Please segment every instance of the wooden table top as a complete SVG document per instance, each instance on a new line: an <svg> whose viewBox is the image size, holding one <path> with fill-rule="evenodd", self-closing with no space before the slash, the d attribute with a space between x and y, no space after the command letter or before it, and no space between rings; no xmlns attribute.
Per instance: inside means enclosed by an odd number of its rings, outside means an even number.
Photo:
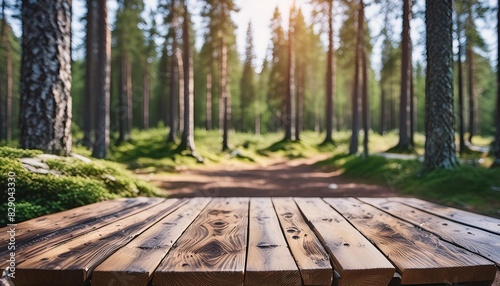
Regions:
<svg viewBox="0 0 500 286"><path fill-rule="evenodd" d="M500 220L411 198L213 198L167 199L144 197L106 201L26 221L15 226L15 278L10 281L5 277L0 280L0 284L31 285L107 285L391 285L464 284L491 285L500 265ZM7 247L10 238L8 228L1 228L0 263L5 270L11 252Z"/></svg>

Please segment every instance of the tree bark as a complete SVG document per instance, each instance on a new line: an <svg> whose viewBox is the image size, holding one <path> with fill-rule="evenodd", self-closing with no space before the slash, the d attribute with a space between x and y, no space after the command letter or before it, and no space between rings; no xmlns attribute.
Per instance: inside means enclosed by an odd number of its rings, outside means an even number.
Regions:
<svg viewBox="0 0 500 286"><path fill-rule="evenodd" d="M177 100L180 96L179 91L179 74L180 70L179 59L177 53L177 40L174 28L174 34L172 40L172 48L170 66L170 112L169 125L170 129L167 141L170 142L175 142L177 135L178 126L177 128L178 121L177 110ZM177 1L171 0L171 11L175 11L175 2ZM172 22L176 23L175 18ZM173 17L176 18L175 14Z"/></svg>
<svg viewBox="0 0 500 286"><path fill-rule="evenodd" d="M401 77L400 113L399 132L399 139L398 148L402 151L408 151L412 149L409 138L409 124L410 116L409 117L410 110L409 101L411 82L410 84L411 76L410 78L411 72L410 70L411 66L411 56L410 58L411 50L410 25L412 0L403 0L403 21L402 44L402 54Z"/></svg>
<svg viewBox="0 0 500 286"><path fill-rule="evenodd" d="M359 141L358 137L359 135L359 101L361 93L361 88L360 77L362 62L361 64L362 58L363 25L364 24L362 19L363 13L363 8L360 0L358 3L357 20L357 27L356 31L357 39L356 43L355 60L355 69L354 82L352 102L352 134L350 142L349 150L349 154L353 155L357 153L358 149Z"/></svg>
<svg viewBox="0 0 500 286"><path fill-rule="evenodd" d="M304 92L305 78L304 73L304 69L303 65L299 65L297 71L297 84L296 105L295 128L295 139L296 141L300 141L300 134L303 128L303 110Z"/></svg>
<svg viewBox="0 0 500 286"><path fill-rule="evenodd" d="M223 135L222 150L225 151L229 149L228 137L230 116L230 109L229 105L230 105L228 88L227 79L227 47L225 43L224 37L222 35L221 40L221 89L222 109L223 121L222 119L223 127Z"/></svg>
<svg viewBox="0 0 500 286"><path fill-rule="evenodd" d="M369 112L368 89L368 80L367 51L366 46L364 41L362 41L362 73L363 80L362 81L362 111L363 109L362 118L362 123L364 132L363 143L363 157L367 159L369 151L368 149L369 129ZM365 20L364 15L364 4L363 0L360 0L360 13L359 17L361 22L364 23ZM364 32L361 28L361 33L363 36Z"/></svg>
<svg viewBox="0 0 500 286"><path fill-rule="evenodd" d="M475 87L475 67L474 52L472 46L470 42L468 42L466 47L468 68L468 83L469 105L469 136L468 140L472 145L472 137L476 134L477 118L477 97Z"/></svg>
<svg viewBox="0 0 500 286"><path fill-rule="evenodd" d="M87 21L86 50L86 63L85 90L83 120L83 130L84 134L83 141L83 145L90 149L92 146L95 126L96 110L96 95L98 92L98 82L99 80L97 71L98 65L98 31L97 33L99 13L97 5L98 5L98 1L94 0L87 0L87 13L86 17Z"/></svg>
<svg viewBox="0 0 500 286"><path fill-rule="evenodd" d="M288 55L287 61L288 65L287 72L287 83L285 95L285 136L284 140L289 141L293 141L295 133L293 129L294 120L293 105L293 100L295 89L295 63L294 46L293 23L293 18L292 11L290 11L289 23L288 40Z"/></svg>
<svg viewBox="0 0 500 286"><path fill-rule="evenodd" d="M500 167L500 69L497 68L497 97L496 108L495 127L496 125L495 139L493 144L494 162L491 167ZM500 28L499 30L500 22L500 8L497 11L497 39L500 39ZM497 44L497 66L500 67L500 44ZM500 7L500 0L499 0L497 6Z"/></svg>
<svg viewBox="0 0 500 286"><path fill-rule="evenodd" d="M452 66L453 60L452 37L452 0L426 0L426 34L427 64L426 87L426 135L425 148L424 169L431 170L442 168L448 169L454 167L458 164L455 153L454 123L453 80Z"/></svg>
<svg viewBox="0 0 500 286"><path fill-rule="evenodd" d="M459 128L459 150L460 154L464 153L466 149L465 140L465 136L464 113L464 102L463 79L463 75L462 54L461 31L461 23L457 21L457 29L458 51L458 101L459 101L458 105L459 111L458 110Z"/></svg>
<svg viewBox="0 0 500 286"><path fill-rule="evenodd" d="M111 33L108 24L108 16L107 1L99 1L98 26L97 30L98 38L98 59L97 72L98 76L96 100L97 111L96 114L96 123L95 140L93 146L92 156L98 158L105 158L107 155L110 139L110 84L111 62Z"/></svg>
<svg viewBox="0 0 500 286"><path fill-rule="evenodd" d="M385 89L382 85L381 92L381 99L380 104L381 108L380 115L380 122L379 133L380 135L384 135L386 131L386 121L387 123L386 108L387 103L386 100L386 94Z"/></svg>
<svg viewBox="0 0 500 286"><path fill-rule="evenodd" d="M150 76L149 65L147 62L146 65L144 72L143 83L143 113L142 111L143 117L143 123L142 125L143 129L149 129L149 120L150 97L151 83Z"/></svg>
<svg viewBox="0 0 500 286"><path fill-rule="evenodd" d="M334 84L334 64L335 66L333 39L333 0L329 0L328 3L328 45L327 60L326 83L326 111L325 115L326 123L326 135L324 143L328 143L333 142L332 134L333 126L333 108Z"/></svg>
<svg viewBox="0 0 500 286"><path fill-rule="evenodd" d="M185 87L185 77L186 79L185 70L186 70L184 65L189 64L184 62L183 50L182 51L179 47L177 50L177 59L179 76L179 80L178 105L179 110L178 115L179 113L178 121L179 123L177 128L178 128L179 133L183 134L185 123Z"/></svg>
<svg viewBox="0 0 500 286"><path fill-rule="evenodd" d="M42 0L38 1L22 1L22 24L23 30L22 37L21 100L20 124L21 128L20 147L27 149L39 149L45 152L60 155L69 155L71 151L71 110L72 101L70 92L71 84L71 1L65 0Z"/></svg>
<svg viewBox="0 0 500 286"><path fill-rule="evenodd" d="M211 130L213 126L212 123L212 73L208 71L206 81L207 79L206 86L206 130Z"/></svg>
<svg viewBox="0 0 500 286"><path fill-rule="evenodd" d="M184 10L183 21L182 35L183 41L183 57L184 95L184 125L181 143L179 147L180 150L189 150L193 155L196 152L194 140L194 92L193 69L193 65L192 61L189 31L189 24L188 7L184 0L183 3L183 12Z"/></svg>
<svg viewBox="0 0 500 286"><path fill-rule="evenodd" d="M120 107L119 112L119 137L118 141L121 142L129 140L132 127L132 93L131 64L128 55L124 51L121 56L120 65L120 86L121 84L119 99L119 103Z"/></svg>

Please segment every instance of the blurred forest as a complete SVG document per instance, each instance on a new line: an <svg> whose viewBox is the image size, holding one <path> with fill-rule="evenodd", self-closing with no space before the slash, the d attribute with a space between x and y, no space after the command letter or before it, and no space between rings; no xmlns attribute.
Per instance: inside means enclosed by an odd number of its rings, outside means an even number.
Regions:
<svg viewBox="0 0 500 286"><path fill-rule="evenodd" d="M256 61L253 39L255 32L250 21L247 27L237 27L234 20L239 15L237 1L229 0L182 1L158 0L157 6L147 10L143 0L107 1L117 7L112 23L108 23L111 30L110 119L111 143L128 140L132 129L169 126L171 131L170 141L176 139L186 126L185 79L193 81L194 128L226 130L223 148L229 148L227 131L262 133L284 130L288 139L300 138L300 130L327 131L369 129L381 134L404 127L411 141L415 132L425 132L425 81L426 63L422 56L412 61L412 48L425 44L414 41L404 42L400 34L405 17L425 19L424 1L404 1L408 8L405 16L400 1L310 1L312 15L305 15L302 7L290 5L288 25L284 25L283 12L277 8L269 22L271 30L268 53L261 63ZM486 45L481 29L495 23L497 3L478 0L471 1L455 0L453 6L454 65L453 70L457 130L467 134L466 141L473 141L473 135L491 136L495 133L496 71L492 61L494 47ZM96 131L97 101L91 84L98 80L97 65L98 1L89 0L84 4L87 9L80 20L86 28L84 46L73 46L73 55L71 95L73 100L72 132L74 144L91 147ZM2 0L0 63L1 141L16 142L21 134L18 126L20 103L21 38L13 32L12 26L20 26L20 1ZM361 98L353 97L358 91L357 52L361 46L366 70L365 86L368 110L363 110ZM402 75L405 71L404 59L405 45L411 49L406 53L409 76L407 94L402 104ZM235 29L247 29L245 54L238 54ZM192 17L202 17L203 30L193 31ZM370 30L372 20L383 23L380 33L376 34ZM372 46L377 40L382 42L381 54L373 55ZM366 6L377 12L370 18L360 16ZM189 7L194 3L202 8L198 15L191 15ZM374 57L380 58L380 66L375 69L369 61ZM331 52L332 71L326 71ZM424 27L410 27L424 34ZM330 16L341 25L332 26ZM357 27L365 27L360 38ZM191 52L186 58L182 54L187 48ZM400 23L402 27L395 29L392 23ZM329 45L329 25L333 44ZM363 113L367 122L360 122Z"/></svg>

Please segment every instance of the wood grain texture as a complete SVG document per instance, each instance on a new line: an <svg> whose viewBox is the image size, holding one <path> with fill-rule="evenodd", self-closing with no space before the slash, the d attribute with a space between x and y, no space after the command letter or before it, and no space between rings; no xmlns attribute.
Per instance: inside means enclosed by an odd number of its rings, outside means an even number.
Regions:
<svg viewBox="0 0 500 286"><path fill-rule="evenodd" d="M384 199L370 198L360 198L361 201L368 203L399 218L409 222L425 230L433 233L443 239L484 257L495 262L497 266L500 266L500 236L486 231L457 223L443 218L411 207L398 202L388 201L384 201Z"/></svg>
<svg viewBox="0 0 500 286"><path fill-rule="evenodd" d="M171 248L184 231L198 215L203 208L210 202L210 198L193 198L186 204L176 210L142 233L135 239L120 249L103 262L93 271L91 285L104 286L135 286L148 285L154 271Z"/></svg>
<svg viewBox="0 0 500 286"><path fill-rule="evenodd" d="M478 281L493 281L496 269L493 263L483 258L445 241L411 224L396 218L374 207L354 199L346 199L327 198L323 199L341 213L362 233L386 255L397 268L402 277L401 284L410 284L456 283Z"/></svg>
<svg viewBox="0 0 500 286"><path fill-rule="evenodd" d="M414 198L388 198L391 200L401 202L405 204L419 209L428 212L454 221L462 224L466 224L490 232L500 235L500 219L494 218L473 213L449 207L436 204L422 200Z"/></svg>
<svg viewBox="0 0 500 286"><path fill-rule="evenodd" d="M249 198L214 198L178 240L154 273L152 281L154 285L242 285L244 280L244 274L247 240L247 230Z"/></svg>
<svg viewBox="0 0 500 286"><path fill-rule="evenodd" d="M144 211L166 200L155 198L137 198L135 199L121 199L94 204L55 214L46 216L21 223L16 228L16 261L18 264L37 255L39 255L67 241L105 226L124 218ZM0 261L2 267L6 266L6 261ZM1 253L0 257L7 255L9 253ZM1 249L6 251L7 247ZM18 230L20 235L17 237ZM41 223L39 227L37 223Z"/></svg>
<svg viewBox="0 0 500 286"><path fill-rule="evenodd" d="M188 201L186 200L170 199L147 210L125 218L115 223L106 226L76 238L49 250L44 253L33 257L20 264L16 268L16 285L50 285L54 286L61 285L82 285L87 281L93 269L117 250L155 223Z"/></svg>
<svg viewBox="0 0 500 286"><path fill-rule="evenodd" d="M26 244L32 244L34 240L51 234L50 237L54 236L53 232L61 233L70 232L82 225L87 225L105 219L119 211L139 206L146 206L163 201L165 199L140 197L126 199L124 198L100 202L88 205L57 213L46 215L23 222L17 224L16 231L16 243L18 248L22 248ZM0 256L4 250L3 244L5 246L9 239L2 236L0 239ZM1 233L5 233L10 227L0 228Z"/></svg>
<svg viewBox="0 0 500 286"><path fill-rule="evenodd" d="M272 201L282 229L289 247L301 274L303 285L331 285L333 278L333 270L329 260L328 254L317 237L307 224L294 201L292 198L273 198Z"/></svg>
<svg viewBox="0 0 500 286"><path fill-rule="evenodd" d="M279 221L274 210L272 202L270 198L252 198L250 202L249 223L249 234L245 278L245 285L302 285L300 274L294 259L291 254L281 230Z"/></svg>
<svg viewBox="0 0 500 286"><path fill-rule="evenodd" d="M395 270L389 261L362 235L337 212L319 198L295 198L295 201L304 215L311 225L317 236L326 247L333 261L334 270L340 274L340 279L335 282L339 285L388 285L392 278Z"/></svg>

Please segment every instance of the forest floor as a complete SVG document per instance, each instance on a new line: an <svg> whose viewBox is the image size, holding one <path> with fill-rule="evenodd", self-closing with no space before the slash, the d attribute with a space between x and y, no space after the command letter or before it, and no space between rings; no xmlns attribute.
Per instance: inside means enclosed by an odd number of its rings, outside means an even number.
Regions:
<svg viewBox="0 0 500 286"><path fill-rule="evenodd" d="M316 167L315 163L326 159L330 156L324 154L306 158L291 160L285 158L271 160L267 165L249 164L223 164L201 169L195 168L188 168L173 174L156 174L148 175L148 179L159 187L163 193L171 197L197 197L201 196L214 197L270 197L296 196L303 197L344 197L348 196L369 197L379 197L400 196L397 191L387 186L357 183L342 177L340 171Z"/></svg>

